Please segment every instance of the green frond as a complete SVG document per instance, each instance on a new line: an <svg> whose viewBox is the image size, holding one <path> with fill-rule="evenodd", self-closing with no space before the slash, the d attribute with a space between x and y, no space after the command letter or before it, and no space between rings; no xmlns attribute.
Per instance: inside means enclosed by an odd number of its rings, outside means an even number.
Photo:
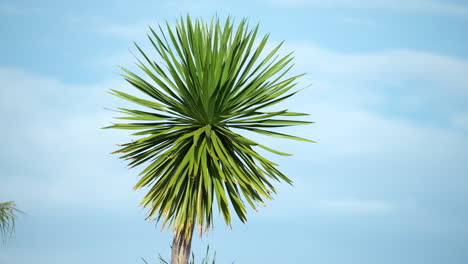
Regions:
<svg viewBox="0 0 468 264"><path fill-rule="evenodd" d="M16 215L17 213L21 213L23 212L18 209L17 210L15 203L12 201L8 202L6 202L0 203L0 233L3 239L6 239L9 234L13 234L15 227L15 221Z"/></svg>
<svg viewBox="0 0 468 264"><path fill-rule="evenodd" d="M265 200L272 198L271 193L276 193L271 180L293 182L277 169L277 164L263 157L256 151L260 148L281 155L290 155L255 142L233 131L237 129L247 130L269 136L309 142L314 141L272 131L276 127L285 127L308 124L312 122L285 119L308 114L280 110L269 112L264 111L298 92L291 92L301 75L285 78L292 66L292 53L285 56L278 55L282 42L267 53L264 52L269 36L265 36L256 44L258 25L251 30L246 19L235 25L229 17L223 23L216 17L209 24L200 19L193 20L188 16L179 20L174 28L168 24L158 27L158 31L150 27L148 38L157 54L157 58L151 58L135 43L142 58L138 60L138 66L146 77L140 76L124 68L122 75L126 81L150 99L144 99L112 89L110 94L147 108L143 111L120 108L116 111L125 115L119 120L131 120L131 123L116 123L106 128L139 130L132 135L141 136L136 140L122 145L115 153L123 153L121 158L130 160L129 166L133 167L146 164L134 189L148 187L148 192L140 203L149 210L148 219L155 219L179 232L187 233L195 225L206 231L213 223L213 205L216 204L227 225L231 223L233 209L236 216L243 222L247 221L246 203L255 210L258 204L263 205Z"/></svg>

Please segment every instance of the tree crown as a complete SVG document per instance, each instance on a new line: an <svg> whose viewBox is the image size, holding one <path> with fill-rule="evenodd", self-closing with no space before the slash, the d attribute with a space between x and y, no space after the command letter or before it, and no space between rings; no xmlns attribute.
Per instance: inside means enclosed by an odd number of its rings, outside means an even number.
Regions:
<svg viewBox="0 0 468 264"><path fill-rule="evenodd" d="M112 89L111 94L144 107L145 111L120 108L116 111L126 115L117 119L134 120L129 123L115 123L105 128L129 129L140 130L132 134L140 137L136 140L122 145L115 153L123 153L120 158L129 159L129 167L147 164L134 188L149 187L148 191L141 204L149 209L148 219L162 220L162 226L169 224L175 232L182 232L189 236L195 224L206 231L213 223L212 204L216 203L226 223L230 226L232 209L242 222L246 221L246 202L255 210L258 204L264 204L264 199L271 199L271 194L276 192L271 180L292 182L276 168L277 164L261 156L253 147L258 147L280 155L289 155L253 141L233 131L246 130L270 136L312 142L306 139L271 131L272 128L306 124L311 122L290 120L289 117L302 116L307 114L291 112L287 110L265 111L270 107L296 94L291 91L300 75L285 78L292 66L293 55L278 56L281 43L268 52L264 52L269 36L265 35L260 41L256 41L258 25L250 30L245 18L236 27L230 17L222 23L218 18L214 18L208 23L200 19L194 21L188 16L179 20L173 29L167 22L156 32L151 26L148 38L158 57L159 62L151 58L135 43L141 56L137 64L148 80L122 67L124 79L150 99L145 99Z"/></svg>

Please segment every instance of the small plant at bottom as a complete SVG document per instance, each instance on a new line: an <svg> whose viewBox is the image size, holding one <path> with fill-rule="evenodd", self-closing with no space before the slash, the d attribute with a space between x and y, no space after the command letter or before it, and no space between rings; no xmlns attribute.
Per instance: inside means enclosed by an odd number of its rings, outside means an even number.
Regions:
<svg viewBox="0 0 468 264"><path fill-rule="evenodd" d="M204 257L199 264L216 264L216 252L214 252L212 260L210 257L209 246L208 246ZM170 264L170 262L166 260L160 255L159 254L158 261L159 259L159 264ZM189 264L197 264L199 263L195 261L195 256L193 252L192 251L191 258L189 261ZM149 264L143 257L142 260L144 264ZM231 263L234 264L234 262Z"/></svg>

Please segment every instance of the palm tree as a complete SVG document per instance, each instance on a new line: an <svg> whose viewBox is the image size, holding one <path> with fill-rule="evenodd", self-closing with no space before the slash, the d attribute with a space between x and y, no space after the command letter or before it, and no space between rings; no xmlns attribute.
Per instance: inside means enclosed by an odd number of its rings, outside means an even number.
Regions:
<svg viewBox="0 0 468 264"><path fill-rule="evenodd" d="M14 202L10 201L11 202L6 202L0 203L0 228L1 238L6 239L9 234L13 234L15 227L15 221L16 213L22 213L22 211L18 210Z"/></svg>
<svg viewBox="0 0 468 264"><path fill-rule="evenodd" d="M246 202L255 210L258 204L264 205L264 199L271 199L271 194L276 192L271 180L284 181L291 184L291 180L278 170L275 163L261 156L254 148L258 147L280 155L291 155L269 148L237 133L244 130L275 137L313 142L309 140L272 131L271 128L306 124L311 122L289 120L283 118L307 115L286 110L267 111L266 109L296 94L291 91L300 75L284 78L291 68L292 54L277 56L281 43L268 53L264 52L269 36L265 36L257 43L258 25L250 30L245 18L236 27L230 17L224 23L215 17L208 23L200 19L193 21L188 16L179 20L174 29L168 24L159 27L158 33L150 27L148 38L157 54L157 62L135 44L141 56L136 65L150 78L145 79L122 67L122 76L135 88L144 94L145 99L112 89L110 94L147 108L143 110L119 108L115 111L126 115L117 119L134 120L130 123L115 123L105 128L139 130L131 135L141 136L134 141L120 145L120 149L112 153L124 153L120 158L128 159L130 168L146 164L134 189L148 187L148 192L140 204L149 209L148 220L154 219L166 226L171 227L174 233L171 264L187 264L194 228L197 224L200 235L213 225L213 204L217 204L226 224L230 226L232 209L242 222L246 221Z"/></svg>

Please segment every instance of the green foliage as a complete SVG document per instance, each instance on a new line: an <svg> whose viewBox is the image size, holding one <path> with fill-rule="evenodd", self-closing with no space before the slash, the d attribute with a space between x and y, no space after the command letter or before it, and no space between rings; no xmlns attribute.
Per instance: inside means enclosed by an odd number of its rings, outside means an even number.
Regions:
<svg viewBox="0 0 468 264"><path fill-rule="evenodd" d="M209 245L206 250L204 258L201 260L200 264L216 264L216 253L215 251L213 257L211 260L209 249ZM170 264L170 261L165 260L165 259L160 256L158 257L159 263L160 264ZM194 264L199 263L195 260L195 256L192 252L191 259L189 260L189 264ZM143 257L142 260L144 264L149 264Z"/></svg>
<svg viewBox="0 0 468 264"><path fill-rule="evenodd" d="M270 129L306 124L311 122L290 120L289 117L306 115L285 110L265 111L270 107L296 94L291 91L300 75L284 78L292 66L292 54L279 57L278 52L282 43L266 54L265 49L269 36L265 36L257 43L258 25L250 30L245 18L236 27L229 17L223 24L218 18L212 19L210 24L198 19L194 21L188 16L179 21L173 29L169 24L159 27L158 34L151 26L148 38L157 54L157 58L151 58L135 43L141 57L136 64L146 76L147 80L122 67L124 79L148 98L144 99L116 90L111 90L110 94L144 107L146 111L121 108L115 111L126 115L117 119L127 120L131 123L115 123L107 128L138 130L131 135L141 136L134 141L122 145L115 153L124 153L120 158L130 160L129 167L146 164L134 189L148 186L149 190L141 204L149 210L148 219L154 219L172 227L175 232L190 236L194 225L198 224L200 234L214 223L212 208L215 203L228 226L231 222L231 206L242 223L247 220L245 202L255 209L258 204L264 205L264 199L270 199L275 190L271 180L292 182L276 168L277 164L261 156L254 148L261 148L279 155L290 155L255 142L237 133L233 129L252 131L263 135L309 142L313 141L272 131Z"/></svg>
<svg viewBox="0 0 468 264"><path fill-rule="evenodd" d="M15 203L11 201L9 202L0 203L0 232L3 239L6 239L8 236L13 234L15 227L15 218L17 213L21 213L23 212L18 209L17 210Z"/></svg>

